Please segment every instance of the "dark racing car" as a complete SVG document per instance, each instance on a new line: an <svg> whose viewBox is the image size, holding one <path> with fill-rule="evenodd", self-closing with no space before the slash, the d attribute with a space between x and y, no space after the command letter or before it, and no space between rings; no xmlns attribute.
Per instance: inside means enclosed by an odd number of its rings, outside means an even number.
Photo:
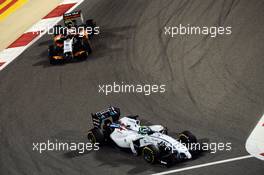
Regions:
<svg viewBox="0 0 264 175"><path fill-rule="evenodd" d="M48 52L50 63L51 64L65 63L66 62L76 60L80 60L87 59L88 55L92 53L90 42L90 38L96 33L98 33L98 29L95 23L91 18L84 23L83 17L81 11L74 11L76 12L67 13L63 15L64 27L60 25L54 26L53 30L54 36L53 40L53 44L49 46ZM82 24L78 25L77 19L80 19L81 23Z"/></svg>

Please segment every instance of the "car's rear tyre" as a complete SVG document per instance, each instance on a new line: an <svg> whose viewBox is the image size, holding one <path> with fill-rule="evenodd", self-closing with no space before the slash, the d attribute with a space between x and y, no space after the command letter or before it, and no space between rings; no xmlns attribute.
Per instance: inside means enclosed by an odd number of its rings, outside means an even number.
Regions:
<svg viewBox="0 0 264 175"><path fill-rule="evenodd" d="M104 126L103 124L104 133L103 131L104 135L106 141L110 141L110 137L111 133L115 130L109 126L112 124L111 120L107 119L104 121Z"/></svg>
<svg viewBox="0 0 264 175"><path fill-rule="evenodd" d="M100 143L98 144L103 145L105 141L103 133L99 130L101 129L95 128L92 129L88 132L87 137L90 142L94 144L96 143Z"/></svg>
<svg viewBox="0 0 264 175"><path fill-rule="evenodd" d="M48 56L50 57L54 55L54 50L55 52L54 45L50 45L48 49Z"/></svg>
<svg viewBox="0 0 264 175"><path fill-rule="evenodd" d="M95 27L95 21L94 23L93 19L90 19L86 20L86 26L91 27Z"/></svg>
<svg viewBox="0 0 264 175"><path fill-rule="evenodd" d="M197 143L197 138L189 131L182 131L184 132L180 133L179 138L181 142L186 144Z"/></svg>
<svg viewBox="0 0 264 175"><path fill-rule="evenodd" d="M150 145L145 147L144 147L142 151L142 154L145 161L151 164L153 164L157 162L159 154L159 152L158 148L154 147L156 146Z"/></svg>
<svg viewBox="0 0 264 175"><path fill-rule="evenodd" d="M93 133L92 132L88 132L87 136L87 140L88 139L90 143L95 144L96 143L96 139Z"/></svg>
<svg viewBox="0 0 264 175"><path fill-rule="evenodd" d="M86 27L89 27L93 30L92 31L90 35L91 36L93 36L95 32L94 28L96 27L96 23L91 19L87 19L89 20L86 20Z"/></svg>

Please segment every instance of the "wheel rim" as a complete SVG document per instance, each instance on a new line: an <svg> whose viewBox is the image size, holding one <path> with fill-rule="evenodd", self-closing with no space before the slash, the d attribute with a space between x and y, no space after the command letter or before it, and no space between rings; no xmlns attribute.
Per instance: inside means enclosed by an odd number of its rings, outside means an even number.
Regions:
<svg viewBox="0 0 264 175"><path fill-rule="evenodd" d="M150 153L150 151L145 149L144 152L143 156L144 154L144 158L147 162L152 163L154 162L154 155L153 155L151 151Z"/></svg>
<svg viewBox="0 0 264 175"><path fill-rule="evenodd" d="M180 135L180 140L184 143L186 144L189 143L189 140L187 136L183 134Z"/></svg>

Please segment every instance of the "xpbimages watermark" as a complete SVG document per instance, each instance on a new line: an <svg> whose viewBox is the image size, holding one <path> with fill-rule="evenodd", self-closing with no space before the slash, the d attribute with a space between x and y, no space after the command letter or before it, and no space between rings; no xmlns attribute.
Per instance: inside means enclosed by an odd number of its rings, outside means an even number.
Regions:
<svg viewBox="0 0 264 175"><path fill-rule="evenodd" d="M99 143L91 144L93 143L87 143L81 142L77 143L73 142L59 142L58 140L52 141L48 140L45 142L33 142L32 145L33 151L38 151L36 152L42 153L46 151L77 151L81 154L87 151L92 151L92 150L96 151L99 150Z"/></svg>
<svg viewBox="0 0 264 175"><path fill-rule="evenodd" d="M207 151L213 154L218 153L216 152L227 151L231 151L232 149L232 143L230 142L225 142L227 143L221 142L217 143L215 142L209 143L203 142L205 143L182 143L181 141L181 144L185 146L188 150L195 151ZM178 145L178 147L176 146L172 148L173 149L175 149L177 151L179 149L180 145ZM171 148L172 147L167 147L164 149L171 149Z"/></svg>
<svg viewBox="0 0 264 175"><path fill-rule="evenodd" d="M113 84L104 84L98 85L98 92L103 94L108 95L112 93L138 93L143 94L147 96L152 94L155 93L165 93L166 91L166 85L162 84L158 85L159 84L143 84L145 85L139 84L127 84L123 82L119 83L113 82Z"/></svg>
<svg viewBox="0 0 264 175"><path fill-rule="evenodd" d="M49 35L54 35L60 33L66 35L70 35L68 34L75 35L80 34L78 35L83 36L87 34L90 35L90 34L99 35L100 33L100 27L98 26L93 27L87 26L71 27L71 28L60 26L55 26L57 27L51 26L47 26L47 27L43 29L43 28L34 27L34 31L33 33L39 34L43 33L47 33Z"/></svg>
<svg viewBox="0 0 264 175"><path fill-rule="evenodd" d="M218 36L219 35L231 35L232 33L232 27L230 26L225 27L221 26L209 26L211 27L205 26L191 26L190 24L184 25L180 24L177 26L165 26L164 29L164 34L171 37L174 37L178 35L208 35L212 38L214 38Z"/></svg>

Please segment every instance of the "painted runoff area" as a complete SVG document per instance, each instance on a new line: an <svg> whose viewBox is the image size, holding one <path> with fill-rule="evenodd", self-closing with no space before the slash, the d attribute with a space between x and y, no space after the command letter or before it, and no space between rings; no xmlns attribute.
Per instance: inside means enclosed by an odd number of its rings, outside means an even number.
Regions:
<svg viewBox="0 0 264 175"><path fill-rule="evenodd" d="M18 38L5 49L4 50L0 52L0 71L2 70L9 64L14 60L23 52L35 42L45 34L47 33L47 29L52 27L62 20L62 15L69 12L73 10L80 5L83 1L84 0L65 0L61 3L54 9L44 17L38 22L25 32Z"/></svg>
<svg viewBox="0 0 264 175"><path fill-rule="evenodd" d="M29 1L27 0L0 0L0 21L2 21L12 13L17 10L17 9L21 7L26 3Z"/></svg>

